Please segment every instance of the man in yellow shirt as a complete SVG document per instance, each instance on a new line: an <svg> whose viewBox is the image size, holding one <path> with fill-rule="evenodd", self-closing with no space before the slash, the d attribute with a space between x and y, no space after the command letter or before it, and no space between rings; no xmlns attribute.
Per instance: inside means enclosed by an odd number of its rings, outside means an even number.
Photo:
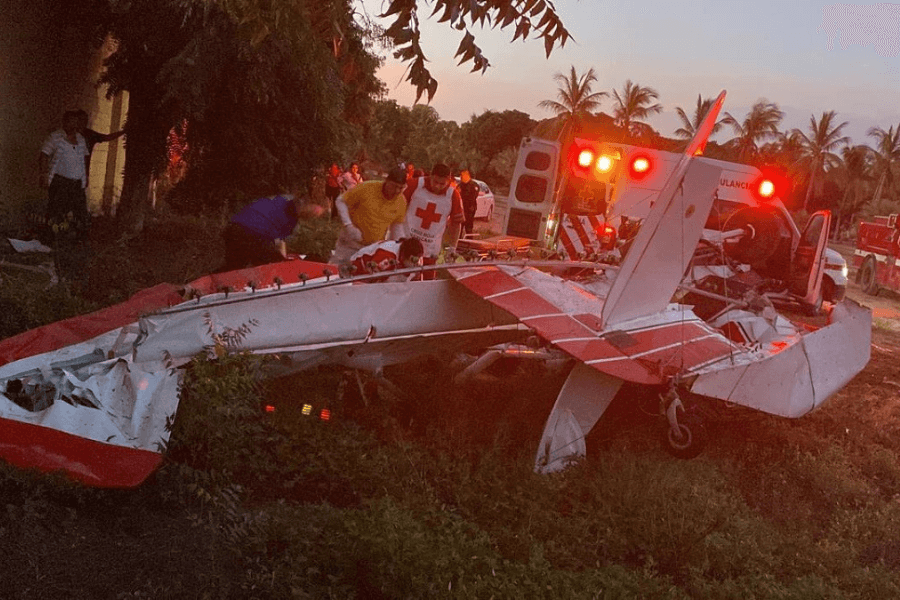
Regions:
<svg viewBox="0 0 900 600"><path fill-rule="evenodd" d="M403 192L406 186L406 174L402 168L391 169L385 181L373 181L361 183L340 195L335 202L335 207L343 225L335 250L329 262L333 264L349 264L352 256L364 246L386 239L400 239L405 234L405 224L406 202Z"/></svg>

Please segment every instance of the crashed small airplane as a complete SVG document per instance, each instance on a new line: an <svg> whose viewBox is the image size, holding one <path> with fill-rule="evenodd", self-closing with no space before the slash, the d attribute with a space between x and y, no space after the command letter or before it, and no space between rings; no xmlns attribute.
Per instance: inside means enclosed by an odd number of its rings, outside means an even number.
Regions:
<svg viewBox="0 0 900 600"><path fill-rule="evenodd" d="M537 471L558 471L585 452L585 439L625 381L657 390L671 448L691 455L692 433L684 414L684 402L716 399L795 419L818 407L866 366L870 352L871 311L847 299L830 306L822 325L815 328L790 319L788 310L817 305L830 213L816 213L801 236L770 225L774 214L732 216L711 226L709 217L721 169L693 158L705 142L725 98L723 91L665 184L620 265L589 261L494 261L437 265L441 276L429 281L383 282L378 274L336 278L323 264L293 261L201 278L182 289L165 283L141 292L123 304L33 330L0 342L0 458L18 466L62 471L85 484L102 487L137 487L160 463L177 408L182 366L215 343L289 358L296 371L331 363L372 372L437 351L463 351L484 357L466 367L470 373L506 347L537 337L551 355L567 357L573 365L546 423L535 457ZM396 271L416 275L417 268Z"/></svg>

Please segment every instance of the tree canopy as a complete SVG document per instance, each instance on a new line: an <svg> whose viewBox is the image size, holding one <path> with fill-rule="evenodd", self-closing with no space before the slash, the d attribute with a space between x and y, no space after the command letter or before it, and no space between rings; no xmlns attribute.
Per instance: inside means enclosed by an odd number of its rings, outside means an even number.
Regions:
<svg viewBox="0 0 900 600"><path fill-rule="evenodd" d="M557 100L544 100L539 103L539 107L552 111L555 115L555 129L560 139L565 139L573 131L577 130L584 119L600 106L601 100L609 94L603 91L593 91L593 86L597 81L597 77L592 67L579 76L573 65L568 74L558 73L553 77L558 86L557 93Z"/></svg>
<svg viewBox="0 0 900 600"><path fill-rule="evenodd" d="M627 79L621 93L613 89L614 108L613 114L617 126L623 129L626 135L633 137L645 137L651 128L644 122L649 116L662 112L662 106L655 101L660 97L656 90L648 86L642 86Z"/></svg>
<svg viewBox="0 0 900 600"><path fill-rule="evenodd" d="M777 104L761 99L754 104L744 120L740 122L728 112L724 112L723 124L731 126L736 136L730 143L736 149L738 160L746 161L758 154L760 142L777 137L779 132L778 128L784 115Z"/></svg>
<svg viewBox="0 0 900 600"><path fill-rule="evenodd" d="M809 179L807 191L804 202L804 210L808 207L817 178L823 174L827 168L834 166L839 162L840 158L837 152L839 146L849 143L849 138L841 135L841 130L848 125L846 121L835 125L836 111L825 111L822 115L818 121L812 115L810 119L810 136L799 130L794 130L802 148L801 162L809 171Z"/></svg>
<svg viewBox="0 0 900 600"><path fill-rule="evenodd" d="M132 227L140 227L154 177L161 172L166 158L166 141L172 128L183 130L190 168L180 187L181 204L197 210L219 206L226 201L293 187L309 178L322 164L353 153L359 146L359 137L366 134L376 110L391 110L374 104L384 91L374 74L381 60L373 48L379 38L392 43L395 55L410 64L407 78L420 96L433 97L438 85L426 68L419 32L419 12L426 8L429 17L463 32L457 54L460 64L470 63L483 72L489 65L469 30L473 26L514 27L513 39L540 39L548 53L571 38L548 0L466 2L462 0L392 0L382 14L393 21L386 30L377 29L357 12L356 0L109 0L99 3L97 20L117 43L103 80L111 94L128 91L127 158L120 210ZM452 127L444 133L453 137Z"/></svg>
<svg viewBox="0 0 900 600"><path fill-rule="evenodd" d="M690 140L695 134L697 129L712 106L715 100L714 98L704 98L698 93L696 106L692 117L688 117L684 109L680 107L676 107L675 111L681 123L681 127L674 132L674 136L679 139ZM722 128L723 122L721 118L715 123L712 129L710 135L715 135Z"/></svg>

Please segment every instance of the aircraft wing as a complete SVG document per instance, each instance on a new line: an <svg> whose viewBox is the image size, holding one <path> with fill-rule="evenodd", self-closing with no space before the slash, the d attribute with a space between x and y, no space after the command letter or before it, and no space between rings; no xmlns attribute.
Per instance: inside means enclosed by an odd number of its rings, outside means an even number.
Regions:
<svg viewBox="0 0 900 600"><path fill-rule="evenodd" d="M62 470L86 484L104 487L132 487L141 483L158 465L169 436L169 422L177 410L181 369L174 368L221 343L226 349L278 354L291 359L284 368L293 371L329 362L373 370L430 352L480 348L523 338L529 331L512 317L481 300L474 302L469 292L451 280L368 284L319 276L328 266L292 261L279 264L277 270L268 267L201 278L188 285L188 300L175 286L163 285L142 292L123 304L23 333L0 343L0 458L24 467L49 471Z"/></svg>

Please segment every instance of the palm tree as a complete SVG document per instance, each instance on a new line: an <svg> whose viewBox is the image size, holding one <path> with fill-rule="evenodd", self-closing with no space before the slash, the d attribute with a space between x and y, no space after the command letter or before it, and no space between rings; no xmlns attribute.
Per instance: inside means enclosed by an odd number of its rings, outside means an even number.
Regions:
<svg viewBox="0 0 900 600"><path fill-rule="evenodd" d="M875 158L874 171L873 175L879 178L873 198L875 200L879 199L884 189L891 190L894 186L894 168L900 165L900 123L896 129L892 126L886 131L879 127L870 128L866 135L876 138L877 143L873 153Z"/></svg>
<svg viewBox="0 0 900 600"><path fill-rule="evenodd" d="M822 113L821 118L817 121L814 115L810 118L810 136L799 130L793 130L803 149L800 162L809 173L809 180L803 208L807 209L817 178L829 168L837 164L840 159L836 152L838 146L849 143L849 138L841 135L841 130L848 124L846 121L838 125L833 124L836 119L836 111L827 111Z"/></svg>
<svg viewBox="0 0 900 600"><path fill-rule="evenodd" d="M676 107L675 111L682 123L682 127L678 128L674 133L675 138L689 140L693 138L697 129L712 106L715 100L714 98L703 98L698 93L697 104L692 118L689 118L684 110L680 107ZM711 132L710 136L718 132L721 128L724 120L720 119L714 126Z"/></svg>
<svg viewBox="0 0 900 600"><path fill-rule="evenodd" d="M836 225L834 229L836 237L841 229L841 223L845 217L852 218L865 202L867 198L863 195L865 183L870 180L869 172L872 150L868 146L862 145L851 146L847 145L841 151L841 159L835 170L838 180L844 188L844 193L837 207Z"/></svg>
<svg viewBox="0 0 900 600"><path fill-rule="evenodd" d="M758 142L778 136L778 127L784 114L775 103L771 103L764 99L760 99L753 106L743 121L739 123L729 112L724 113L723 123L732 127L736 136L729 143L736 151L738 161L746 162L754 157L758 151Z"/></svg>
<svg viewBox="0 0 900 600"><path fill-rule="evenodd" d="M597 79L593 67L582 75L578 75L573 65L568 75L557 73L553 79L558 83L557 100L544 100L539 103L539 107L553 111L556 115L556 125L560 127L558 139L566 140L571 131L577 128L584 116L599 107L602 98L607 96L607 92L593 92L592 88Z"/></svg>
<svg viewBox="0 0 900 600"><path fill-rule="evenodd" d="M627 80L621 94L613 89L613 96L615 103L613 114L616 125L622 128L627 135L634 137L639 137L647 131L650 126L643 122L648 116L662 112L662 106L655 102L659 96L658 92L650 87L634 84L631 80Z"/></svg>

